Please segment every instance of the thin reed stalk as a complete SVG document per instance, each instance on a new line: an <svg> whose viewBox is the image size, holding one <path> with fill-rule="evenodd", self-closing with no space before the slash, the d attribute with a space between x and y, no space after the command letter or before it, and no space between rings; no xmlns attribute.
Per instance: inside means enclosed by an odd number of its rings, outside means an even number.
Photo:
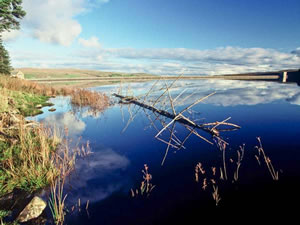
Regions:
<svg viewBox="0 0 300 225"><path fill-rule="evenodd" d="M273 180L279 180L279 175L278 171L276 171L271 161L271 160L266 154L263 148L262 143L260 137L257 137L258 143L259 141L259 146L256 146L256 148L258 151L259 156L255 157L258 159L260 155L262 155L265 163L271 175Z"/></svg>
<svg viewBox="0 0 300 225"><path fill-rule="evenodd" d="M65 208L65 201L67 197L67 194L64 195L63 192L65 180L65 177L58 177L51 186L51 195L48 204L51 211L52 216L55 224L58 225L63 225L64 221L65 213L66 215Z"/></svg>
<svg viewBox="0 0 300 225"><path fill-rule="evenodd" d="M223 177L226 181L228 178L227 173L226 158L226 149L227 143L222 139L218 137L216 137L216 142L218 147L222 153L223 169L222 174L225 176Z"/></svg>
<svg viewBox="0 0 300 225"><path fill-rule="evenodd" d="M144 164L144 169L142 170L143 176L143 181L142 181L139 189L134 189L136 190L131 189L131 196L134 197L138 196L139 195L149 197L151 193L155 187L156 186L151 183L152 177L152 176L149 172L149 168L147 164Z"/></svg>
<svg viewBox="0 0 300 225"><path fill-rule="evenodd" d="M234 173L234 179L237 183L239 176L239 170L244 156L245 146L246 145L244 145L240 146L240 149L238 150L237 151L238 158L236 164L237 165L236 169Z"/></svg>
<svg viewBox="0 0 300 225"><path fill-rule="evenodd" d="M213 185L212 188L213 186L213 191L212 195L214 200L215 200L216 206L218 206L220 201L221 201L221 200L218 187L217 185Z"/></svg>

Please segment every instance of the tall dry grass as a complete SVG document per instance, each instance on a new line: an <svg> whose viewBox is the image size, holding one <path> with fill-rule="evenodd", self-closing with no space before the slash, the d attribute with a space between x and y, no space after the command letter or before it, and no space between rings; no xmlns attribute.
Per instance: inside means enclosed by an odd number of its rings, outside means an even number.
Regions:
<svg viewBox="0 0 300 225"><path fill-rule="evenodd" d="M55 151L60 141L58 134L50 128L46 128L41 124L29 124L23 119L12 125L8 126L9 131L1 132L5 134L5 141L0 142L1 147L0 158L0 171L1 175L0 190L0 196L11 192L15 189L21 189L30 192L32 192L48 185L55 180L59 173L59 171L56 165Z"/></svg>
<svg viewBox="0 0 300 225"><path fill-rule="evenodd" d="M59 87L53 87L49 85L41 84L30 81L17 79L4 76L0 76L0 87L3 89L18 91L29 93L46 96L51 97L58 95L67 96L71 96L71 102L74 106L83 107L88 106L92 108L90 109L101 111L105 109L105 108L109 106L109 98L105 94L98 92L88 90L79 88Z"/></svg>
<svg viewBox="0 0 300 225"><path fill-rule="evenodd" d="M9 89L10 90L21 91L25 92L30 93L47 96L52 96L57 94L57 90L51 86L39 84L37 83L25 80L18 79L16 78L12 78L5 76L0 76L0 86L3 88Z"/></svg>
<svg viewBox="0 0 300 225"><path fill-rule="evenodd" d="M86 148L80 148L70 149L68 140L62 138L61 134L57 129L46 127L43 124L34 122L28 122L20 115L1 116L5 114L0 114L0 196L2 196L11 192L16 189L24 190L28 192L32 192L45 187L56 182L57 177L67 177L74 168L75 164L76 156L87 154L90 150L88 144Z"/></svg>
<svg viewBox="0 0 300 225"><path fill-rule="evenodd" d="M109 98L104 94L97 92L84 89L74 89L71 94L71 103L80 107L84 107L88 106L94 110L98 110L101 111L105 109L109 104Z"/></svg>

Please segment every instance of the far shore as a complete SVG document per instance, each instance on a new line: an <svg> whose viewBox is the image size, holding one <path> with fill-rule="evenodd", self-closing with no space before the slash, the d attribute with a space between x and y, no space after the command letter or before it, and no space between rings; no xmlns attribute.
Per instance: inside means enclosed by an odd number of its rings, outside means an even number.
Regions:
<svg viewBox="0 0 300 225"><path fill-rule="evenodd" d="M269 81L282 82L283 78L283 72L285 71L294 73L296 71L299 73L298 70L288 70L264 72L257 72L240 74L206 75L156 75L144 73L132 73L112 72L108 72L92 70L68 69L48 69L26 68L21 68L17 69L21 71L25 74L25 79L39 83L43 83L60 86L64 85L73 86L90 86L90 85L94 86L95 82L101 85L116 83L121 82L141 82L155 80L172 80L176 79L185 80L218 80L216 79L225 80L230 80Z"/></svg>
<svg viewBox="0 0 300 225"><path fill-rule="evenodd" d="M47 78L33 79L29 79L27 80L38 82L51 82L82 81L122 81L120 80L127 81L134 81L155 80L160 80L158 79L167 80L172 80L177 79L186 80L191 79L195 80L212 79L228 79L233 80L231 79L240 80L275 80L280 78L280 76L278 75L217 75L213 76L150 76L144 77L140 76L132 77L88 77L66 78Z"/></svg>

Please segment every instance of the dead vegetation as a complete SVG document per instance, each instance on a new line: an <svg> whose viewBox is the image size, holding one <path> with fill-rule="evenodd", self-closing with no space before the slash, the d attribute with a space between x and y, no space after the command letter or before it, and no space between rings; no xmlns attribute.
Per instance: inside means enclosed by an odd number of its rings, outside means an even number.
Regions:
<svg viewBox="0 0 300 225"><path fill-rule="evenodd" d="M210 192L214 201L216 206L219 206L222 200L221 193L225 185L227 189L231 185L236 185L240 180L241 174L240 170L245 157L245 145L240 146L234 155L228 155L229 147L229 143L222 137L222 133L240 129L240 126L230 122L231 116L220 121L206 122L199 123L193 116L196 112L192 108L216 93L215 92L205 95L193 101L189 101L195 93L185 94L186 89L183 89L180 93L174 94L173 90L177 89L176 80L170 83L156 81L148 91L142 94L134 95L132 88L123 89L122 83L118 92L113 95L119 99L122 107L128 107L128 111L130 116L126 125L122 131L125 131L138 114L140 112L144 113L151 123L148 125L156 130L155 138L167 145L161 163L163 166L171 149L177 151L186 148L185 144L192 135L194 135L203 141L211 145L215 145L219 151L218 157L220 160L218 165L211 165L205 169L202 163L198 163L195 167L195 179L200 185L202 190ZM278 180L278 171L275 170L270 159L266 154L261 143L260 138L258 138L259 145L256 148L258 153L254 155L260 165L264 162L270 173L273 180ZM176 129L177 125L183 126L187 132L183 137ZM131 190L133 197L139 194L138 190Z"/></svg>
<svg viewBox="0 0 300 225"><path fill-rule="evenodd" d="M100 112L98 111L102 111L109 106L109 98L105 95L101 93L84 89L75 89L70 93L71 97L71 103L74 105L81 107L89 107L95 111Z"/></svg>
<svg viewBox="0 0 300 225"><path fill-rule="evenodd" d="M239 129L241 127L233 123L229 123L230 117L223 120L206 123L199 123L191 118L191 116L194 112L192 108L216 93L214 92L199 98L182 109L178 110L184 104L196 93L193 93L183 97L183 93L187 90L185 89L175 96L172 94L172 90L176 88L176 83L180 77L170 83L163 81L157 80L148 91L142 94L135 96L130 88L124 90L121 83L119 91L113 95L120 99L120 104L128 106L130 117L123 131L124 132L140 111L143 111L149 120L152 127L157 130L156 139L167 145L163 159L161 164L163 165L171 148L177 151L181 149L185 149L184 145L191 135L194 135L213 146L213 139L216 138L221 142L225 144L227 143L221 138L221 132L231 131ZM180 139L176 134L176 126L179 124L184 127L188 132L186 136Z"/></svg>
<svg viewBox="0 0 300 225"><path fill-rule="evenodd" d="M149 172L149 168L147 164L144 164L144 170L142 170L143 175L143 179L139 188L135 189L131 189L131 195L132 197L143 196L149 197L151 192L152 192L155 187L156 186L151 183L152 177L152 176Z"/></svg>
<svg viewBox="0 0 300 225"><path fill-rule="evenodd" d="M235 159L231 157L228 159L226 159L226 145L223 143L219 143L218 146L223 156L221 162L217 165L211 165L210 169L205 169L202 163L199 162L195 167L195 181L200 184L202 190L206 191L209 190L212 194L212 195L217 207L221 201L220 192L220 187L231 186L237 184L240 178L240 170L245 154L245 145L240 146L240 147L236 152L236 157ZM259 164L261 168L263 163L264 162L274 182L279 180L278 170L277 172L271 162L271 160L266 154L262 146L261 140L259 137L257 138L259 145L254 148L258 153L260 155L256 155L256 152L252 152L252 154ZM216 169L219 168L219 170Z"/></svg>
<svg viewBox="0 0 300 225"><path fill-rule="evenodd" d="M54 127L45 127L43 124L26 120L24 116L32 115L33 110L43 107L41 100L45 102L51 97L59 95L70 96L72 106L78 108L86 107L94 112L101 112L110 104L107 96L101 93L77 88L54 88L50 86L38 84L33 82L0 76L0 178L0 198L12 194L14 195L15 190L21 190L30 193L46 187L51 186L51 194L49 203L55 224L63 224L65 212L66 212L65 205L66 194L64 192L64 185L66 177L71 173L74 168L77 155L84 156L90 153L89 145L83 147L69 148L69 142L65 137L67 137L67 129L64 137Z"/></svg>
<svg viewBox="0 0 300 225"><path fill-rule="evenodd" d="M255 147L257 149L258 153L258 155L255 155L255 157L257 160L259 165L261 165L262 164L260 158L262 157L264 162L268 169L273 180L279 180L279 174L277 170L276 171L271 161L270 157L267 156L263 148L262 143L260 137L257 137L257 138L259 145Z"/></svg>
<svg viewBox="0 0 300 225"><path fill-rule="evenodd" d="M15 91L23 93L28 93L41 96L45 96L49 98L54 97L58 95L66 96L70 96L72 105L76 107L89 107L93 110L98 111L102 111L109 106L110 102L108 96L102 93L80 88L58 87L53 87L49 85L41 84L30 81L13 78L6 77L4 76L0 76L0 91L5 97L5 93L9 90ZM1 101L6 99L0 99Z"/></svg>

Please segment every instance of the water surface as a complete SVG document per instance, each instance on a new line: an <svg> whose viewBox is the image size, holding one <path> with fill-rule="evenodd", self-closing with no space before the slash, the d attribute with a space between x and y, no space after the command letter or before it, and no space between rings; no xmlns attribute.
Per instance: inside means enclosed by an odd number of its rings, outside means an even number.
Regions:
<svg viewBox="0 0 300 225"><path fill-rule="evenodd" d="M93 154L78 162L70 181L71 189L68 195L67 202L69 208L81 201L81 211L70 212L67 217L67 224L184 224L189 218L200 222L202 217L209 217L213 220L229 219L239 214L250 218L259 217L273 219L279 217L290 219L296 216L293 204L299 200L298 194L300 173L300 144L298 139L300 135L300 88L296 85L270 82L226 81L211 80L195 81L178 81L171 90L171 96L174 98L184 90L176 105L177 112L198 99L213 92L217 93L191 109L190 118L200 123L218 121L231 117L230 121L241 126L239 130L221 133L224 140L230 144L226 149L226 158L228 166L228 182L220 181L219 190L221 198L220 204L216 208L211 189L204 191L201 183L195 182L195 166L200 161L208 173L212 166L222 167L222 157L216 145L210 145L192 134L185 143L185 148L178 151L171 148L163 166L161 164L167 145L154 138L158 131L150 123L148 117L151 113L130 105L115 104L102 113L95 114L83 109L81 113L71 113L67 98L52 99L57 111L53 113L46 112L36 118L61 128L68 127L70 139L76 140L81 136L81 143L89 141ZM131 189L139 188L142 180L144 164L148 165L153 178L151 182L156 185L149 197L131 197ZM260 137L265 151L279 175L279 181L273 181L268 169L264 164L260 166L254 157L258 143L256 137ZM154 82L134 83L122 86L123 93L139 95L147 92ZM245 147L245 155L240 168L238 182L233 182L233 170L236 166L237 151L243 143ZM95 90L110 94L118 91L119 84L93 88ZM182 140L190 133L182 125L176 124L176 135ZM123 130L130 116L128 106L131 113L138 112L125 131ZM198 131L205 137L214 142L209 134ZM183 102L179 101L192 93L195 94ZM153 93L150 98L155 99L160 93ZM84 208L89 201L88 212ZM160 126L159 122L155 120L155 125ZM164 132L163 137L167 138L168 134Z"/></svg>

